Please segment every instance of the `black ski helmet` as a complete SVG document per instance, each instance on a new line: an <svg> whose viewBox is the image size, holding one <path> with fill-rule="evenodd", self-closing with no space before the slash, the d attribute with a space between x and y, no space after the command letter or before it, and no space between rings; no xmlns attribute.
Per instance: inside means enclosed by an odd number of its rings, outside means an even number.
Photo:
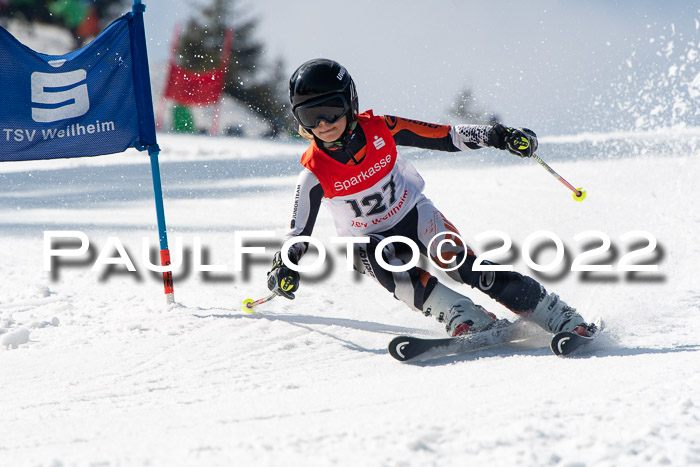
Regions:
<svg viewBox="0 0 700 467"><path fill-rule="evenodd" d="M358 111L358 98L354 82L345 67L335 61L328 59L313 59L304 63L292 74L289 84L289 94L293 114L298 123L303 126L294 111L296 107L309 101L324 97L338 94L344 97L349 106L347 115L349 124L357 119Z"/></svg>

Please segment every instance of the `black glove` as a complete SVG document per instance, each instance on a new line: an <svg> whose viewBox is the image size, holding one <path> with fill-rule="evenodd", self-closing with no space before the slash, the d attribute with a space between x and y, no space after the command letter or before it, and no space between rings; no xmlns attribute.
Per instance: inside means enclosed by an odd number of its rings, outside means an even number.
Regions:
<svg viewBox="0 0 700 467"><path fill-rule="evenodd" d="M295 296L293 292L297 290L299 285L299 273L285 266L281 258L281 252L279 251L274 254L272 267L267 276L267 285L269 290L288 299L294 299Z"/></svg>
<svg viewBox="0 0 700 467"><path fill-rule="evenodd" d="M538 143L536 135L532 130L525 128L514 128L506 127L499 123L492 127L489 133L488 142L489 146L503 150L507 150L511 153L520 157L530 157L535 154L538 147Z"/></svg>

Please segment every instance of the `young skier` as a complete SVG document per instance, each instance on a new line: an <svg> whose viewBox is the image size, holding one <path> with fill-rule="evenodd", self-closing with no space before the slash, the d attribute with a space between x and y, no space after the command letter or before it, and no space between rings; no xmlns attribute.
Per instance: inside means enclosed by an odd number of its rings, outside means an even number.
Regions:
<svg viewBox="0 0 700 467"><path fill-rule="evenodd" d="M471 270L477 256L450 233L459 233L423 193L424 181L411 164L398 155L396 146L410 146L434 150L451 151L495 147L522 157L532 157L537 147L537 136L526 128L511 128L500 125L437 125L391 116L375 116L371 111L359 112L355 85L348 71L337 62L325 59L314 59L304 63L294 72L290 80L290 97L293 116L300 125L299 132L312 142L300 161L304 167L298 179L293 212L286 238L311 235L322 201L331 211L339 236L368 237L370 242L354 244L355 269L372 277L397 298L412 308L445 323L448 335L455 336L482 331L504 322L465 296L440 283L436 277L416 266L402 272L392 272L382 268L375 258L375 252L382 239L398 235L409 238L418 245L420 252L440 265L463 263L460 267L447 273L450 278L479 290L514 312L531 320L549 332L573 331L581 335L591 335L595 328L556 295L549 293L534 279L515 272L495 271L481 272ZM299 285L299 273L285 266L278 251L268 274L268 289L291 300ZM381 252L382 259L390 265L405 265L410 259L410 249L401 242L387 244ZM296 265L307 249L309 243L297 242L288 251L288 259ZM428 242L438 234L446 234L453 243L437 252L438 241Z"/></svg>

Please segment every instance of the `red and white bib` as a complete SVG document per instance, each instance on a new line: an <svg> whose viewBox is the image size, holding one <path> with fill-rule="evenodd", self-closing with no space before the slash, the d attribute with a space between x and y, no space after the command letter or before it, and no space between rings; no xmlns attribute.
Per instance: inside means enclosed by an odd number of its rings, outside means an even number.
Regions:
<svg viewBox="0 0 700 467"><path fill-rule="evenodd" d="M374 116L370 110L358 116L358 121L367 139L367 150L365 158L358 165L349 165L338 162L312 143L301 159L301 163L317 177L324 191L324 202L331 211L339 236L361 236L369 233L383 231L392 227L414 206L421 195L425 183L413 166L398 155L392 135L381 118Z"/></svg>

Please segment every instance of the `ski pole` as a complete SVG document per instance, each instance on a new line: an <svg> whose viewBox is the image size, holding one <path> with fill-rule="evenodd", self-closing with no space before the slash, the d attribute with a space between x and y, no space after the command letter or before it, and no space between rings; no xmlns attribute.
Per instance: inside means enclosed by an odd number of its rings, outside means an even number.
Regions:
<svg viewBox="0 0 700 467"><path fill-rule="evenodd" d="M255 300L249 298L244 300L242 304L242 308L244 312L248 313L252 313L255 311L254 308L256 306L267 302L271 300L278 295L274 292L269 295L259 299Z"/></svg>
<svg viewBox="0 0 700 467"><path fill-rule="evenodd" d="M583 201L586 197L586 192L582 187L576 188L568 182L556 172L546 163L539 157L535 154L533 154L533 158L551 174L556 178L569 189L573 192L573 197L575 201Z"/></svg>

